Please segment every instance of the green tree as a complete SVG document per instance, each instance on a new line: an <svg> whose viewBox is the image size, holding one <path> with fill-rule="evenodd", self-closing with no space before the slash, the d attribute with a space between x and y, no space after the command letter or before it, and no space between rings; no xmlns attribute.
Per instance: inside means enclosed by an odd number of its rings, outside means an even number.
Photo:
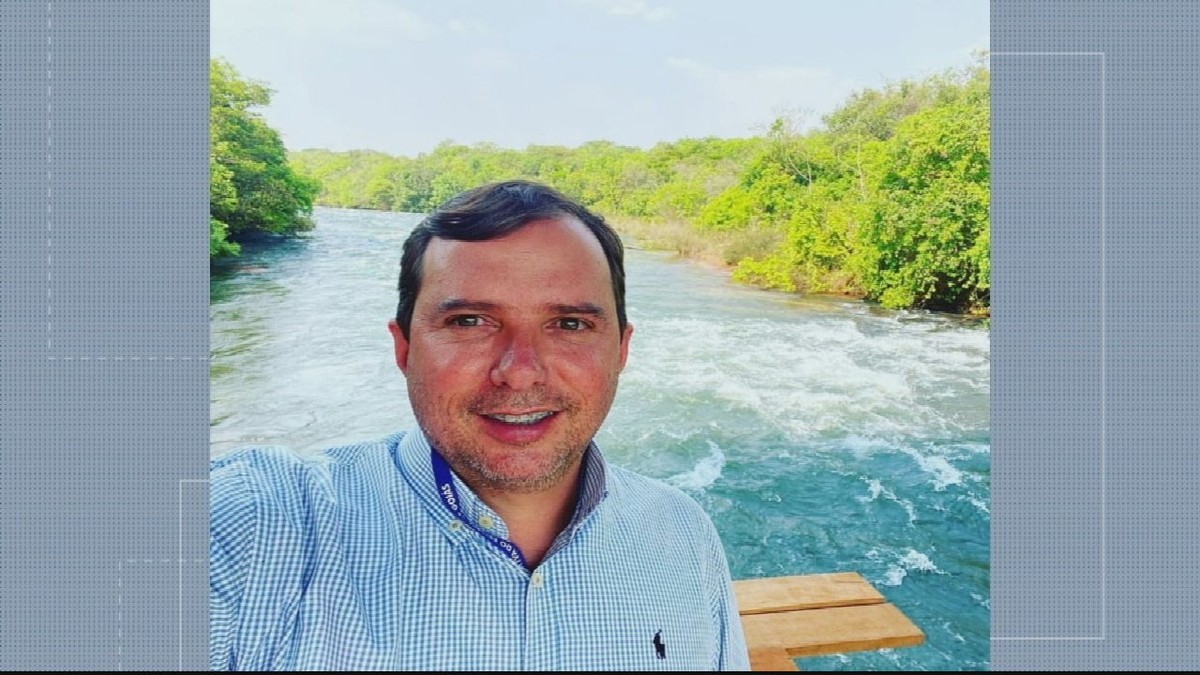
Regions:
<svg viewBox="0 0 1200 675"><path fill-rule="evenodd" d="M210 256L235 255L239 249L235 241L248 234L258 232L286 234L312 229L311 215L313 200L320 188L315 181L298 175L288 163L287 155L279 135L251 108L269 104L271 92L264 84L243 79L230 63L215 58L210 65Z"/></svg>
<svg viewBox="0 0 1200 675"><path fill-rule="evenodd" d="M616 222L642 243L733 265L735 280L787 291L840 293L876 300L890 308L913 307L954 311L986 311L989 301L989 82L985 58L971 66L917 81L903 81L854 93L840 108L822 118L823 126L803 132L803 117L778 117L758 136L744 139L694 138L660 143L647 150L597 140L574 148L532 145L518 152L488 144L463 145L447 141L412 159L365 151L304 150L292 156L306 175L322 181L321 204L427 213L456 192L492 180L527 178L544 181ZM214 204L220 178L214 168Z"/></svg>
<svg viewBox="0 0 1200 675"><path fill-rule="evenodd" d="M978 310L988 306L990 286L989 209L990 152L989 113L986 73L981 73L965 87L958 98L911 115L898 124L893 138L888 139L874 197L873 214L860 228L862 279L869 296L892 308L917 307L942 310Z"/></svg>

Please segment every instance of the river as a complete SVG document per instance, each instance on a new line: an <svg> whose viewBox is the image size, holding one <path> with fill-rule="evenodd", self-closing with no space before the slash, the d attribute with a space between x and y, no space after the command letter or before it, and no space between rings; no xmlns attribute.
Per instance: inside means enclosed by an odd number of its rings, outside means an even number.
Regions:
<svg viewBox="0 0 1200 675"><path fill-rule="evenodd" d="M979 322L951 315L885 310L858 301L767 292L733 284L725 273L660 253L631 248L627 253L628 315L636 330L612 413L596 439L609 461L677 486L700 501L724 539L734 579L841 571L859 571L921 628L928 638L920 647L801 659L802 670L981 670L989 668L989 539L990 535L989 340ZM238 261L214 266L211 287L211 451L213 456L247 444L279 444L305 454L336 444L374 438L414 424L402 376L395 366L386 323L394 312L400 249L419 215L317 208L316 229L300 238L246 246Z"/></svg>

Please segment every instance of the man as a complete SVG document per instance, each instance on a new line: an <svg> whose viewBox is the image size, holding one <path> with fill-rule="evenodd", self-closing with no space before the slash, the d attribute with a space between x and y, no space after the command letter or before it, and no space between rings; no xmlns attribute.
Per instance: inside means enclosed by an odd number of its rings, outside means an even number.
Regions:
<svg viewBox="0 0 1200 675"><path fill-rule="evenodd" d="M623 249L618 236L602 219L543 185L516 180L476 188L449 201L419 224L403 246L398 314L389 326L419 428L372 442L327 450L315 459L302 459L275 448L249 448L215 459L212 466L211 655L214 669L445 670L529 670L748 669L748 658L723 550L711 522L695 502L675 489L608 464L592 441L612 404L633 331L625 312Z"/></svg>

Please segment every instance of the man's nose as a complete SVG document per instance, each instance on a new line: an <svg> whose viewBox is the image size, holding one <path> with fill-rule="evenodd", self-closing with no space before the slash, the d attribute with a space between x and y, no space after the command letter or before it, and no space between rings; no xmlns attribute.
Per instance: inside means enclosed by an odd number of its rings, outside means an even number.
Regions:
<svg viewBox="0 0 1200 675"><path fill-rule="evenodd" d="M545 382L545 369L539 349L536 336L527 331L513 330L507 334L501 353L491 373L491 380L496 387L506 387L516 390L522 390Z"/></svg>

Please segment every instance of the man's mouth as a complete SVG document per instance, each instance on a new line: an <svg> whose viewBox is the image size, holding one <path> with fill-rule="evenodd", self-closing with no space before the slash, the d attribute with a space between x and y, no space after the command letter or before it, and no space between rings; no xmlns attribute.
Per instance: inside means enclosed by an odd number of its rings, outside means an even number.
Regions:
<svg viewBox="0 0 1200 675"><path fill-rule="evenodd" d="M531 425L541 421L555 414L555 411L538 411L529 413L515 414L491 413L483 416L508 424L521 425Z"/></svg>

